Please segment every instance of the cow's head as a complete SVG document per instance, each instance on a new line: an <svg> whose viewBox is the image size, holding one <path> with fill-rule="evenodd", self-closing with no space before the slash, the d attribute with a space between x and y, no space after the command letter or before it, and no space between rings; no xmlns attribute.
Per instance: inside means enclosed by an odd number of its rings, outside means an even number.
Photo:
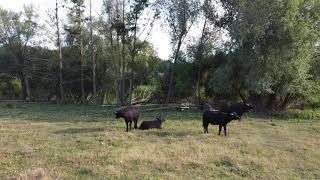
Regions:
<svg viewBox="0 0 320 180"><path fill-rule="evenodd" d="M252 111L255 107L255 106L251 104L245 103L244 106L243 106L245 111L248 112Z"/></svg>
<svg viewBox="0 0 320 180"><path fill-rule="evenodd" d="M236 112L231 112L233 113L229 113L229 114L233 120L239 120L240 122L240 116L238 116Z"/></svg>
<svg viewBox="0 0 320 180"><path fill-rule="evenodd" d="M122 117L123 115L122 109L117 109L119 110L114 111L115 117L117 119Z"/></svg>
<svg viewBox="0 0 320 180"><path fill-rule="evenodd" d="M161 117L157 117L156 120L158 121L165 122L166 120L165 119Z"/></svg>

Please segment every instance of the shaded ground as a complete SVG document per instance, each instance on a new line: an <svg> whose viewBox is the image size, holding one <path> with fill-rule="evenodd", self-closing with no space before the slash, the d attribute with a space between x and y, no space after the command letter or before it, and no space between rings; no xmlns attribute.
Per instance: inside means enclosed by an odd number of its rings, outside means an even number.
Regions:
<svg viewBox="0 0 320 180"><path fill-rule="evenodd" d="M216 178L245 179L249 178L262 179L320 179L320 121L275 120L271 122L266 118L261 119L256 115L239 122L232 122L228 127L228 137L217 136L218 126L209 126L209 135L203 134L201 112L142 113L139 123L159 115L167 116L167 120L163 125L163 130L140 131L136 130L125 134L125 124L123 120L114 120L112 113L114 108L95 107L65 106L61 107L53 105L21 105L9 107L0 103L0 179L11 177L41 177L51 179L97 179L114 178L193 179Z"/></svg>

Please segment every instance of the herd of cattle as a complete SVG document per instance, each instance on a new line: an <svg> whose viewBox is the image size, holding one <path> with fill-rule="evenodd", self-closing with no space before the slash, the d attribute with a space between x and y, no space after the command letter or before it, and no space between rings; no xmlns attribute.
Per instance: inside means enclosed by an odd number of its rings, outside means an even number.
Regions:
<svg viewBox="0 0 320 180"><path fill-rule="evenodd" d="M227 132L226 128L227 124L233 120L239 120L240 122L241 117L244 113L248 112L254 109L254 105L243 103L237 103L239 104L226 105L220 108L220 110L214 110L209 104L205 104L206 108L203 113L203 123L204 133L208 133L208 125L210 124L215 125L219 125L219 136L223 126L225 137ZM137 129L137 125L139 117L139 111L137 107L133 106L129 106L118 109L114 112L117 120L119 118L124 118L126 125L126 132L131 131L132 127L132 121L134 124L134 128ZM161 124L166 120L158 117L154 119L156 120L142 122L139 129L143 130L155 128L161 129Z"/></svg>

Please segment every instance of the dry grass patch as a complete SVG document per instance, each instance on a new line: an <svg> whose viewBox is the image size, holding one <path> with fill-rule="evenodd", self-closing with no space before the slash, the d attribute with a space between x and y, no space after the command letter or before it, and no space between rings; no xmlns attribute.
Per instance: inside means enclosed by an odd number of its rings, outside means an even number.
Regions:
<svg viewBox="0 0 320 180"><path fill-rule="evenodd" d="M201 123L201 117L199 112L178 112L169 113L162 130L134 131L126 133L123 120L117 121L112 118L112 109L87 107L65 106L61 107L53 106L37 106L33 105L20 108L0 109L0 179L38 177L52 179L102 179L108 178L127 179L226 179L320 179L320 121L284 121L280 120L271 122L267 119L252 118L239 122L232 122L228 127L228 137L218 136L218 126L209 126L209 134L204 134ZM140 122L153 118L154 114L142 114Z"/></svg>

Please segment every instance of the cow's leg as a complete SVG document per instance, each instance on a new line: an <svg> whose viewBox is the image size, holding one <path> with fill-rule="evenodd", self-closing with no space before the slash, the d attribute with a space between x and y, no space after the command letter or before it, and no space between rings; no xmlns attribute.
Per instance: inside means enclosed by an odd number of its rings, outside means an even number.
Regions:
<svg viewBox="0 0 320 180"><path fill-rule="evenodd" d="M137 123L138 119L134 119L134 128L137 129Z"/></svg>
<svg viewBox="0 0 320 180"><path fill-rule="evenodd" d="M203 124L204 132L204 133L208 133L208 124L206 123Z"/></svg>
<svg viewBox="0 0 320 180"><path fill-rule="evenodd" d="M128 132L128 121L126 121L126 132Z"/></svg>
<svg viewBox="0 0 320 180"><path fill-rule="evenodd" d="M132 128L132 121L130 121L130 132Z"/></svg>
<svg viewBox="0 0 320 180"><path fill-rule="evenodd" d="M225 137L227 133L226 129L226 125L222 126L224 127L224 131Z"/></svg>
<svg viewBox="0 0 320 180"><path fill-rule="evenodd" d="M222 126L220 124L219 126L219 131L218 135L220 135Z"/></svg>

